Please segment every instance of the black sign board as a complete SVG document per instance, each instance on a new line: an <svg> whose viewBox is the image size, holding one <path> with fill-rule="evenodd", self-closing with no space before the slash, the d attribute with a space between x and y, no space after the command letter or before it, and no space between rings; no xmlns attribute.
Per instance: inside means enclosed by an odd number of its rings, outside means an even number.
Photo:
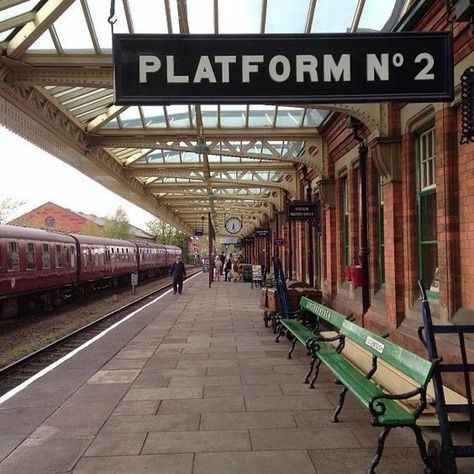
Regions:
<svg viewBox="0 0 474 474"><path fill-rule="evenodd" d="M196 236L203 236L204 234L203 228L196 228L194 234Z"/></svg>
<svg viewBox="0 0 474 474"><path fill-rule="evenodd" d="M258 237L268 237L270 234L270 229L256 229L254 232L255 236Z"/></svg>
<svg viewBox="0 0 474 474"><path fill-rule="evenodd" d="M254 238L252 237L247 237L243 239L243 243L246 244L250 244L254 242Z"/></svg>
<svg viewBox="0 0 474 474"><path fill-rule="evenodd" d="M287 220L291 221L304 220L314 220L316 217L316 211L314 203L310 203L303 201L294 201L288 203L287 212Z"/></svg>
<svg viewBox="0 0 474 474"><path fill-rule="evenodd" d="M121 105L137 104L152 105L179 103L207 104L216 103L261 103L265 104L290 103L378 102L391 100L430 101L451 101L453 97L452 37L450 32L404 32L400 33L225 35L183 35L115 34L113 39L115 102Z"/></svg>

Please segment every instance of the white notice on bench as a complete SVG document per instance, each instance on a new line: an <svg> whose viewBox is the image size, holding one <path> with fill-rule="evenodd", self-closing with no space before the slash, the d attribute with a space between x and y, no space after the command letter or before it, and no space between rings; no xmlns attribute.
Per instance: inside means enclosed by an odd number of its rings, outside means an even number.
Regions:
<svg viewBox="0 0 474 474"><path fill-rule="evenodd" d="M384 344L383 344L369 336L367 336L367 338L365 342L366 344L376 350L377 352L382 353L384 349Z"/></svg>

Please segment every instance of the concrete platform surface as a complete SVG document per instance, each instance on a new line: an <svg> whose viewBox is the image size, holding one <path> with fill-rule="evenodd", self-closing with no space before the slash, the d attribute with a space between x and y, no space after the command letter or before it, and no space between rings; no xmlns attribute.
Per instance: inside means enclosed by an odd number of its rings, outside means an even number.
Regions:
<svg viewBox="0 0 474 474"><path fill-rule="evenodd" d="M0 406L0 474L104 473L223 474L269 473L328 474L365 473L374 454L379 430L371 426L369 414L348 396L339 424L332 424L330 418L341 389L323 369L315 391L302 383L309 361L303 348L296 349L292 360L287 360L288 342L285 337L277 345L270 329L263 327L262 312L258 308L259 292L247 283L219 282L209 289L205 274L186 281L183 295L166 295L102 338ZM411 430L393 429L387 440L385 451L377 472L390 474L423 473L424 469ZM474 473L474 458L458 461L459 474ZM426 439L439 439L437 429L423 429ZM467 439L467 433L460 432L455 435Z"/></svg>

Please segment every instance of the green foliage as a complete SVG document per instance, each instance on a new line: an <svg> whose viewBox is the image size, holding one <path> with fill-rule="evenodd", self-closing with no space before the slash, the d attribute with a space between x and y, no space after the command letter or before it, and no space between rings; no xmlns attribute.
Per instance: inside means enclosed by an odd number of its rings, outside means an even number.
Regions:
<svg viewBox="0 0 474 474"><path fill-rule="evenodd" d="M17 208L22 205L26 203L22 201L17 201L10 198L6 198L8 199L0 200L0 224L4 224L7 220L8 216Z"/></svg>
<svg viewBox="0 0 474 474"><path fill-rule="evenodd" d="M91 221L88 221L82 226L81 230L81 234L85 235L102 237L103 235L103 229L98 226L98 225Z"/></svg>
<svg viewBox="0 0 474 474"><path fill-rule="evenodd" d="M187 235L179 231L170 225L158 218L146 223L147 228L148 232L155 236L157 242L166 245L172 245L177 246L181 248L183 252L183 258L186 259L188 254L188 239Z"/></svg>
<svg viewBox="0 0 474 474"><path fill-rule="evenodd" d="M114 216L107 218L105 223L102 229L102 235L105 237L121 239L125 240L129 240L133 237L132 232L131 226L129 222L128 216L125 210L120 206L116 211Z"/></svg>

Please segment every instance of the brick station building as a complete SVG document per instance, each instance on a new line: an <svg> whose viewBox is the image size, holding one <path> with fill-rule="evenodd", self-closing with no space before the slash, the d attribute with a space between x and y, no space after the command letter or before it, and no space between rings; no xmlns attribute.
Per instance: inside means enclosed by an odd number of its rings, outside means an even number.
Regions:
<svg viewBox="0 0 474 474"><path fill-rule="evenodd" d="M362 126L361 134L368 147L367 180L370 308L363 318L361 289L348 280L348 267L359 263L359 193L358 144L344 114L334 112L320 129L327 152L319 174L313 171L305 175L305 168L299 165L298 200L307 199L307 182L311 187L311 200L321 205L321 222L319 230L313 226L310 237L306 221L287 224L284 211L279 213L268 223L273 235L270 245L262 238L255 237L254 243L244 246L248 260L264 263L265 254L279 255L288 277L309 282L309 249L313 252L314 285L322 289L325 301L347 314L352 313L366 327L382 332L389 331L392 339L400 341L404 346L420 349L416 330L422 320L417 280L422 279L427 289L434 318L446 323L474 323L474 142L461 144L461 97L459 79L464 70L474 65L474 42L473 27L469 21L454 21L454 7L443 1L423 2L417 14L413 14L403 25L394 26L393 31L452 31L454 42L454 68L455 98L452 103L396 103L374 104L380 111L387 136L377 136L371 128L370 117L359 116ZM273 246L275 237L283 239L283 246Z"/></svg>
<svg viewBox="0 0 474 474"><path fill-rule="evenodd" d="M92 215L74 211L62 207L52 202L48 202L10 221L9 224L25 226L72 233L99 235L107 219ZM136 227L131 225L132 234L134 239L143 241L156 242L154 236Z"/></svg>

